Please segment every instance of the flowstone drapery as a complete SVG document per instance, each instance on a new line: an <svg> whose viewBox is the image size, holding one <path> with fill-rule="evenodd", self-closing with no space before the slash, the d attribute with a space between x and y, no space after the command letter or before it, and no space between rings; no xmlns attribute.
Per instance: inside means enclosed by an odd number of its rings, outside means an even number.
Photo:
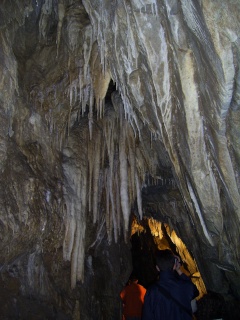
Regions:
<svg viewBox="0 0 240 320"><path fill-rule="evenodd" d="M239 247L240 233L239 222L240 218L239 171L240 156L239 65L240 3L236 0L217 2L213 0L135 0L131 1L83 0L8 0L0 5L0 118L0 167L1 171L0 198L0 252L1 288L8 288L1 297L4 302L2 313L7 318L12 311L12 317L26 318L28 301L32 297L39 302L36 308L57 319L57 311L68 318L74 314L87 319L114 318L119 314L118 293L131 271L129 227L133 214L140 220L144 217L167 223L184 242L196 261L207 289L221 293L229 302L240 298L240 254ZM103 287L102 296L98 295L99 287ZM47 300L51 307L44 309Z"/></svg>

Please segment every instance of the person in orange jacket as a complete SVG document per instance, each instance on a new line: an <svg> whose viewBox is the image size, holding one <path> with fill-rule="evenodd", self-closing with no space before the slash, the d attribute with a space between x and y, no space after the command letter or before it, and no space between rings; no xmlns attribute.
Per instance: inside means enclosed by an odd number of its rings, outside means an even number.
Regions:
<svg viewBox="0 0 240 320"><path fill-rule="evenodd" d="M146 292L146 290L142 285L138 284L138 279L134 278L136 277L131 277L128 282L128 285L121 291L120 296L121 299L123 303L123 320L141 320L142 310L143 305L144 301L144 297Z"/></svg>

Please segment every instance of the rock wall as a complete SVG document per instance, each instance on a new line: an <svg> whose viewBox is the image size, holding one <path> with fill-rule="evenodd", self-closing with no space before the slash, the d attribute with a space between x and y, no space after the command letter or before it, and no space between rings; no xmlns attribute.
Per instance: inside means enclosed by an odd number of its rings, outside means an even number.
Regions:
<svg viewBox="0 0 240 320"><path fill-rule="evenodd" d="M144 215L169 224L183 240L195 258L207 289L222 293L227 300L240 299L240 280L239 221L240 217L239 174L240 151L239 68L239 1L171 0L95 1L81 0L11 0L2 2L0 9L0 69L2 77L0 83L0 166L1 170L0 217L0 260L1 280L2 314L22 319L27 312L36 318L37 312L47 313L49 318L117 319L120 313L119 292L131 271L130 240L129 226L133 212L140 220ZM32 301L31 312L25 308Z"/></svg>

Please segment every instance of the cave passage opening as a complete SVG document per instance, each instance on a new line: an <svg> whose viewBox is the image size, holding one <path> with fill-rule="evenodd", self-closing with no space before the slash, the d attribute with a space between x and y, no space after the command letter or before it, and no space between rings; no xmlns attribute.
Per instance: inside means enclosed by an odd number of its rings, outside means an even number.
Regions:
<svg viewBox="0 0 240 320"><path fill-rule="evenodd" d="M133 216L131 227L131 238L132 268L132 272L138 279L140 284L147 288L157 279L158 273L155 266L154 257L156 250L170 249L172 252L180 257L182 262L182 271L191 278L192 282L196 285L199 291L199 295L197 299L199 299L207 293L206 288L200 273L195 259L186 246L173 229L167 224L156 220L152 218L143 218L140 222Z"/></svg>

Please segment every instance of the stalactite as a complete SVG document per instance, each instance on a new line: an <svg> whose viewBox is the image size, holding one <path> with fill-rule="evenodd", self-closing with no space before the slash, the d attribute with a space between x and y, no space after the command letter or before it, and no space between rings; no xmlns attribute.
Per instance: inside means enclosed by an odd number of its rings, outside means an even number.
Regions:
<svg viewBox="0 0 240 320"><path fill-rule="evenodd" d="M119 139L119 160L120 180L120 185L121 205L124 222L124 227L125 241L129 225L130 208L129 205L128 184L128 177L127 160L126 153L125 138L125 134L124 125L122 130L121 135Z"/></svg>
<svg viewBox="0 0 240 320"><path fill-rule="evenodd" d="M117 243L118 237L118 231L117 233L118 227L117 221L116 214L117 216L115 201L116 201L114 197L113 190L113 176L111 176L111 178L109 182L110 185L109 186L110 197L112 213L112 220L113 224L114 236L115 243Z"/></svg>
<svg viewBox="0 0 240 320"><path fill-rule="evenodd" d="M105 214L106 226L108 237L109 242L111 243L112 237L111 219L110 214L110 190L109 181L110 183L109 174L109 170L105 170L105 189L106 193L105 198L106 198L105 203L106 201L105 210Z"/></svg>
<svg viewBox="0 0 240 320"><path fill-rule="evenodd" d="M77 272L78 264L77 266L78 261L79 245L80 241L81 223L81 222L78 216L76 224L76 229L75 233L74 240L73 248L71 258L71 287L72 289L75 287L77 279Z"/></svg>
<svg viewBox="0 0 240 320"><path fill-rule="evenodd" d="M92 192L93 176L94 152L93 153L94 146L92 140L88 142L88 158L89 176L89 180L88 201L89 212L91 212L92 208Z"/></svg>
<svg viewBox="0 0 240 320"><path fill-rule="evenodd" d="M111 241L112 234L112 228L114 231L114 237L115 243L117 240L117 227L116 214L116 210L115 201L113 193L113 173L114 167L113 169L114 151L114 144L113 140L114 134L114 121L107 119L103 120L104 124L104 134L105 144L107 149L107 153L109 162L109 169L107 170L106 187L106 191L110 207L109 215L111 215L111 226L109 223L109 228L110 234L109 241ZM107 217L106 220L107 222Z"/></svg>
<svg viewBox="0 0 240 320"><path fill-rule="evenodd" d="M85 242L86 222L86 216L87 196L87 170L86 172L84 171L81 177L81 191L80 191L81 209L80 215L81 221L81 226L79 244L78 252L77 267L77 280L79 281L83 281L84 277L84 268L85 248Z"/></svg>
<svg viewBox="0 0 240 320"><path fill-rule="evenodd" d="M142 202L141 189L138 175L137 174L136 172L135 175L135 183L136 187L137 201L138 211L140 218L141 220L143 216L142 207Z"/></svg>
<svg viewBox="0 0 240 320"><path fill-rule="evenodd" d="M115 243L123 230L126 242L129 227L130 209L136 199L140 219L142 219L142 205L141 190L145 177L145 173L149 170L155 169L151 162L152 155L144 154L144 147L136 146L136 139L140 139L141 132L138 122L123 86L121 96L117 94L113 95L113 104L114 110L104 112L103 102L110 78L103 80L101 68L95 76L87 65L88 61L97 61L98 51L90 55L91 50L86 42L84 49L84 66L79 71L78 78L74 80L70 79L69 94L71 108L76 105L76 101L80 99L80 113L84 114L87 104L90 110L88 114L89 126L88 135L84 137L84 141L88 141L87 150L88 168L85 172L75 176L73 180L76 197L72 203L72 207L68 209L70 213L67 218L64 245L64 260L71 260L71 288L75 287L77 281L84 281L84 267L86 219L84 213L87 207L93 218L93 222L97 225L102 221L106 226L109 244L114 236ZM100 127L93 126L94 108L96 108ZM101 201L105 201L105 212L100 209ZM88 184L82 184L84 179L88 179ZM84 196L86 203L79 203ZM105 76L107 72L104 61ZM101 88L104 80L104 90ZM99 130L102 125L103 131ZM69 121L69 130L71 125Z"/></svg>
<svg viewBox="0 0 240 320"><path fill-rule="evenodd" d="M94 100L94 96L93 91L91 86L90 91L90 98L89 105L88 122L89 126L90 140L92 140L92 133L93 127L92 129L93 121L93 110Z"/></svg>
<svg viewBox="0 0 240 320"><path fill-rule="evenodd" d="M68 204L70 203L71 208L67 207L67 223L64 242L63 247L63 254L64 260L71 260L71 287L74 288L77 281L83 281L84 277L84 268L85 246L86 217L87 181L87 172L84 170L72 177L72 183L74 192L72 195L72 199L66 199ZM69 174L72 174L71 170Z"/></svg>
<svg viewBox="0 0 240 320"><path fill-rule="evenodd" d="M77 266L76 280L79 281L83 282L84 278L84 268L85 250L85 238L86 226L86 222L84 218L84 221L81 221L81 227L79 241L78 253Z"/></svg>
<svg viewBox="0 0 240 320"><path fill-rule="evenodd" d="M69 261L71 260L71 255L74 242L74 239L76 227L76 223L75 216L71 216L71 215L73 212L73 203L71 203L71 206L72 208L67 207L67 211L68 211L67 215L69 215L65 218L66 222L66 227L64 240L63 245L63 256L64 260Z"/></svg>
<svg viewBox="0 0 240 320"><path fill-rule="evenodd" d="M93 221L95 224L98 219L98 210L99 184L100 165L101 157L100 159L101 151L101 133L99 132L98 131L97 136L95 142L94 158L93 177Z"/></svg>
<svg viewBox="0 0 240 320"><path fill-rule="evenodd" d="M134 201L136 192L135 191L135 177L136 163L135 158L134 141L132 144L132 138L130 134L130 131L132 130L128 130L127 140L128 144L128 151L129 169L129 173L130 171L129 178L129 187L130 203L132 203Z"/></svg>
<svg viewBox="0 0 240 320"><path fill-rule="evenodd" d="M64 0L59 0L58 5L58 18L57 35L56 43L57 45L57 57L58 55L58 50L59 50L61 34L63 21L65 14L65 7L63 1Z"/></svg>
<svg viewBox="0 0 240 320"><path fill-rule="evenodd" d="M121 229L121 205L120 194L119 177L117 174L114 174L114 181L115 191L116 209L116 216L118 232L118 235L120 235ZM117 160L114 163L114 173L119 171L118 166L119 164Z"/></svg>
<svg viewBox="0 0 240 320"><path fill-rule="evenodd" d="M114 140L113 142L114 134L114 121L108 120L104 120L104 136L106 144L108 155L109 160L110 174L112 178L113 170L114 150Z"/></svg>

